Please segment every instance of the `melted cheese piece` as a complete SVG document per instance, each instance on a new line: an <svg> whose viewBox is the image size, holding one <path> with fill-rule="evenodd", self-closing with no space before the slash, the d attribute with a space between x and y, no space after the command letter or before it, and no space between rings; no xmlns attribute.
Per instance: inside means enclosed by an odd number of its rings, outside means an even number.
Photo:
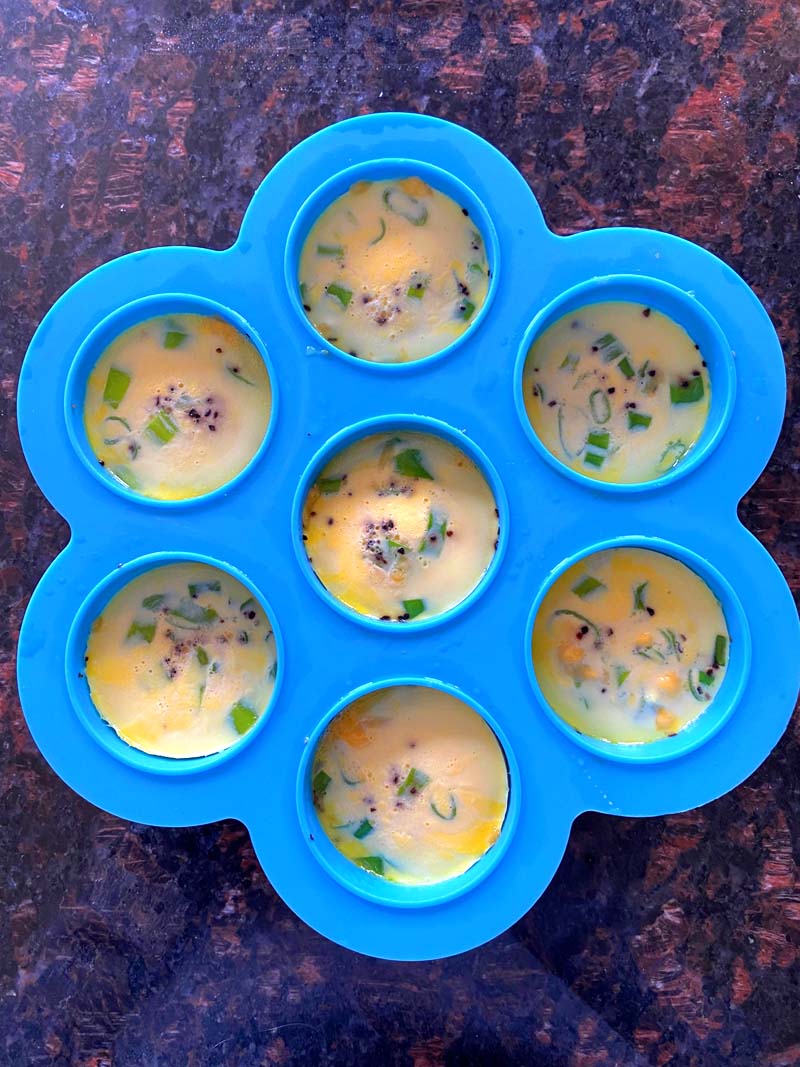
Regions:
<svg viewBox="0 0 800 1067"><path fill-rule="evenodd" d="M163 565L133 580L116 594L92 625L86 652L86 675L95 708L128 744L149 753L173 757L203 756L229 747L251 728L270 702L277 665L275 641L269 618L247 589L226 572L197 562Z"/></svg>
<svg viewBox="0 0 800 1067"><path fill-rule="evenodd" d="M531 650L537 678L547 702L560 717L586 735L614 742L647 742L678 732L700 715L716 697L726 671L729 637L721 605L706 584L684 564L661 553L635 548L621 548L598 553L580 562L560 576L546 594L537 614Z"/></svg>
<svg viewBox="0 0 800 1067"><path fill-rule="evenodd" d="M432 435L400 431L368 437L349 446L327 464L307 496L302 517L306 553L318 577L333 595L360 614L400 621L439 614L463 600L477 585L493 557L499 531L493 493L476 465L452 444Z"/></svg>
<svg viewBox="0 0 800 1067"><path fill-rule="evenodd" d="M444 348L467 330L485 302L490 274L482 236L473 221L455 201L416 178L357 183L326 209L311 229L300 258L299 273L301 297L307 316L321 335L341 349L366 361L405 362L421 359Z"/></svg>
<svg viewBox="0 0 800 1067"><path fill-rule="evenodd" d="M660 312L633 303L613 302L589 305L559 319L536 340L528 353L523 378L523 394L527 414L539 439L553 455L570 468L597 480L618 483L646 482L658 478L684 459L701 435L709 413L711 386L702 356L685 330Z"/></svg>
<svg viewBox="0 0 800 1067"><path fill-rule="evenodd" d="M371 693L354 702L329 725L315 753L311 783L320 821L330 840L347 858L376 874L404 884L432 884L464 873L497 841L506 812L508 797L508 775L504 754L492 730L472 708L446 692L422 686L396 686Z"/></svg>
<svg viewBox="0 0 800 1067"><path fill-rule="evenodd" d="M265 436L271 409L271 388L265 364L255 346L232 325L218 318L189 313L149 319L125 331L107 348L89 375L84 404L84 426L91 448L104 467L139 494L157 499L176 500L199 496L226 484L250 462Z"/></svg>

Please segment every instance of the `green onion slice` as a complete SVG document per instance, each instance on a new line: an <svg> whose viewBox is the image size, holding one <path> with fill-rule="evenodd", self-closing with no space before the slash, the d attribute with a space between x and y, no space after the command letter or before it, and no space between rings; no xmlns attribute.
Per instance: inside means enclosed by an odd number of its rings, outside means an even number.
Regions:
<svg viewBox="0 0 800 1067"><path fill-rule="evenodd" d="M243 613L248 611L257 609L258 605L253 597L250 597L243 602L242 602L239 608L239 612Z"/></svg>
<svg viewBox="0 0 800 1067"><path fill-rule="evenodd" d="M568 353L564 358L559 365L559 369L565 369L570 373L574 372L579 362L580 356L573 353Z"/></svg>
<svg viewBox="0 0 800 1067"><path fill-rule="evenodd" d="M456 317L465 321L468 321L474 313L476 309L476 305L471 301L467 299L462 299L456 309Z"/></svg>
<svg viewBox="0 0 800 1067"><path fill-rule="evenodd" d="M248 731L255 723L258 717L252 708L242 701L238 701L231 710L230 717L234 727L238 734L242 735Z"/></svg>
<svg viewBox="0 0 800 1067"><path fill-rule="evenodd" d="M192 598L196 598L200 593L207 592L221 592L221 584L219 580L213 579L214 580L202 581L188 584L189 593Z"/></svg>
<svg viewBox="0 0 800 1067"><path fill-rule="evenodd" d="M394 456L394 466L397 473L408 477L412 477L430 480L434 480L432 474L427 470L423 464L421 451L418 449L408 448Z"/></svg>
<svg viewBox="0 0 800 1067"><path fill-rule="evenodd" d="M430 510L425 534L419 546L419 552L438 557L441 553L444 546L448 521L448 516L443 512L437 509Z"/></svg>
<svg viewBox="0 0 800 1067"><path fill-rule="evenodd" d="M634 369L627 355L618 363L618 369L622 372L626 379L632 379L635 375Z"/></svg>
<svg viewBox="0 0 800 1067"><path fill-rule="evenodd" d="M418 616L426 610L425 600L421 599L411 599L409 600L404 600L403 605L405 613L412 619Z"/></svg>
<svg viewBox="0 0 800 1067"><path fill-rule="evenodd" d="M142 606L149 610L157 610L166 599L166 594L151 594L144 598L142 602Z"/></svg>
<svg viewBox="0 0 800 1067"><path fill-rule="evenodd" d="M688 446L681 440L670 441L662 453L657 464L657 469L660 473L664 473L676 465L688 451Z"/></svg>
<svg viewBox="0 0 800 1067"><path fill-rule="evenodd" d="M162 409L154 416L146 426L146 430L156 444L163 445L170 442L178 432L178 427L171 415Z"/></svg>
<svg viewBox="0 0 800 1067"><path fill-rule="evenodd" d="M725 666L727 661L727 638L723 635L718 634L715 639L714 652L714 663L718 666Z"/></svg>
<svg viewBox="0 0 800 1067"><path fill-rule="evenodd" d="M602 588L606 588L605 584L592 576L587 575L572 587L572 592L582 599L586 598L590 594L596 590Z"/></svg>
<svg viewBox="0 0 800 1067"><path fill-rule="evenodd" d="M704 387L702 377L698 376L677 384L670 384L670 399L673 404L695 403L702 399L704 395Z"/></svg>
<svg viewBox="0 0 800 1067"><path fill-rule="evenodd" d="M167 330L164 339L164 347L167 349L174 349L180 346L187 336L186 332L174 329L172 330Z"/></svg>
<svg viewBox="0 0 800 1067"><path fill-rule="evenodd" d="M379 223L381 228L379 233L376 237L369 241L369 245L372 246L378 243L382 240L385 235L386 231L386 225L385 221L382 216L379 220Z"/></svg>
<svg viewBox="0 0 800 1067"><path fill-rule="evenodd" d="M236 379L250 386L255 386L255 382L249 379L242 374L237 366L230 365L226 365L226 370Z"/></svg>
<svg viewBox="0 0 800 1067"><path fill-rule="evenodd" d="M594 340L594 345L599 351L603 362L609 363L621 357L629 354L625 347L615 335L610 332Z"/></svg>
<svg viewBox="0 0 800 1067"><path fill-rule="evenodd" d="M357 839L361 840L369 835L373 831L374 827L370 820L365 818L362 821L354 832L353 836Z"/></svg>
<svg viewBox="0 0 800 1067"><path fill-rule="evenodd" d="M584 463L598 468L601 467L605 459L604 455L598 453L586 452L584 455Z"/></svg>
<svg viewBox="0 0 800 1067"><path fill-rule="evenodd" d="M428 210L426 205L418 199L409 195L398 188L393 187L383 191L383 201L389 211L400 216L416 226L422 226L428 221Z"/></svg>
<svg viewBox="0 0 800 1067"><path fill-rule="evenodd" d="M590 393L589 402L592 416L595 422L599 424L603 424L607 422L611 415L611 409L609 400L604 390L600 389L595 389Z"/></svg>
<svg viewBox="0 0 800 1067"><path fill-rule="evenodd" d="M574 617L589 626L598 638L601 636L598 626L589 619L583 615L570 609L558 609L553 614L554 617L564 615Z"/></svg>
<svg viewBox="0 0 800 1067"><path fill-rule="evenodd" d="M323 796L332 780L325 770L320 768L313 777L312 782L312 788L315 800Z"/></svg>
<svg viewBox="0 0 800 1067"><path fill-rule="evenodd" d="M385 867L383 858L379 856L356 857L355 863L364 869L378 876L384 876L385 871Z"/></svg>
<svg viewBox="0 0 800 1067"><path fill-rule="evenodd" d="M694 699L700 702L705 702L706 695L702 691L698 692L699 687L693 676L693 672L690 668L687 678L687 687Z"/></svg>
<svg viewBox="0 0 800 1067"><path fill-rule="evenodd" d="M470 272L475 273L481 275L485 275L485 270L483 266L479 263L475 262L468 263L467 270Z"/></svg>
<svg viewBox="0 0 800 1067"><path fill-rule="evenodd" d="M604 431L591 431L587 436L587 445L604 450L608 448L610 441L610 435L608 431L602 430Z"/></svg>
<svg viewBox="0 0 800 1067"><path fill-rule="evenodd" d="M421 792L430 780L429 776L416 768L412 767L405 779L398 789L397 795L401 796L412 792L416 793Z"/></svg>
<svg viewBox="0 0 800 1067"><path fill-rule="evenodd" d="M631 672L630 669L620 666L616 666L615 671L616 683L619 688L629 676Z"/></svg>
<svg viewBox="0 0 800 1067"><path fill-rule="evenodd" d="M437 806L434 800L431 802L430 806L435 815L446 821L451 821L456 817L457 811L457 804L454 796L451 792L449 799L449 810L447 814L443 813Z"/></svg>
<svg viewBox="0 0 800 1067"><path fill-rule="evenodd" d="M167 613L173 620L181 620L192 628L209 624L219 617L217 611L210 607L205 607L188 598L181 598L178 608L169 609ZM174 624L181 626L180 621Z"/></svg>
<svg viewBox="0 0 800 1067"><path fill-rule="evenodd" d="M645 429L649 427L652 421L652 416L640 412L627 410L627 418L628 428L632 430L637 429Z"/></svg>
<svg viewBox="0 0 800 1067"><path fill-rule="evenodd" d="M316 250L318 255L323 256L337 258L342 258L344 255L344 250L343 246L339 245L317 244Z"/></svg>
<svg viewBox="0 0 800 1067"><path fill-rule="evenodd" d="M352 290L349 289L336 283L329 283L326 288L328 294L338 300L343 308L347 308L352 298Z"/></svg>
<svg viewBox="0 0 800 1067"><path fill-rule="evenodd" d="M699 671L698 677L701 684L706 687L711 687L714 683L715 679L714 676L705 671Z"/></svg>
<svg viewBox="0 0 800 1067"><path fill-rule="evenodd" d="M196 656L198 661L201 666L205 666L209 664L209 659L208 655L206 651L201 645L196 648Z"/></svg>
<svg viewBox="0 0 800 1067"><path fill-rule="evenodd" d="M118 465L108 468L118 479L130 488L136 491L141 489L141 483L136 475L126 465Z"/></svg>
<svg viewBox="0 0 800 1067"><path fill-rule="evenodd" d="M645 597L645 592L649 582L645 581L634 588L633 603L633 611L642 611L646 610Z"/></svg>
<svg viewBox="0 0 800 1067"><path fill-rule="evenodd" d="M679 659L681 654L676 634L670 629L659 629L659 631L667 642L668 654L672 655L674 654Z"/></svg>
<svg viewBox="0 0 800 1067"><path fill-rule="evenodd" d="M341 476L338 477L321 477L316 480L315 485L323 495L333 495L339 492L343 480Z"/></svg>
<svg viewBox="0 0 800 1067"><path fill-rule="evenodd" d="M156 627L156 623L142 623L135 621L131 623L126 635L127 638L138 637L142 638L147 644L152 643L155 635Z"/></svg>
<svg viewBox="0 0 800 1067"><path fill-rule="evenodd" d="M112 408L116 409L122 401L127 391L131 380L131 376L125 372L115 367L111 367L108 372L103 395L103 401L109 404Z"/></svg>

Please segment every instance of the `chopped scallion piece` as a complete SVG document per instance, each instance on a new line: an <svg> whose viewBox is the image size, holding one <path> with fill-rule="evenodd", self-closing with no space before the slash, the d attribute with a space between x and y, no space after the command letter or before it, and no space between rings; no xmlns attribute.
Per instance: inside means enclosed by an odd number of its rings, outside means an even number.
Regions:
<svg viewBox="0 0 800 1067"><path fill-rule="evenodd" d="M367 836L373 831L374 827L370 820L365 818L362 821L354 832L353 836L357 839L361 840Z"/></svg>
<svg viewBox="0 0 800 1067"><path fill-rule="evenodd" d="M586 598L591 593L600 588L606 588L604 583L590 575L588 575L572 587L572 592L582 599Z"/></svg>
<svg viewBox="0 0 800 1067"><path fill-rule="evenodd" d="M416 226L422 226L428 221L428 207L418 199L397 188L384 189L383 201L388 209Z"/></svg>
<svg viewBox="0 0 800 1067"><path fill-rule="evenodd" d="M425 601L422 599L412 599L408 600L404 600L403 603L404 610L411 620L423 613L426 609Z"/></svg>
<svg viewBox="0 0 800 1067"><path fill-rule="evenodd" d="M159 608L166 598L165 594L151 594L143 599L142 606L149 610L155 610Z"/></svg>
<svg viewBox="0 0 800 1067"><path fill-rule="evenodd" d="M627 410L627 418L628 428L632 430L638 428L645 429L649 427L652 421L652 416L644 413L640 413L636 411Z"/></svg>
<svg viewBox="0 0 800 1067"><path fill-rule="evenodd" d="M252 708L243 702L239 701L231 708L230 717L234 727L238 734L242 735L248 731L255 723L258 717Z"/></svg>
<svg viewBox="0 0 800 1067"><path fill-rule="evenodd" d="M480 264L476 262L472 262L468 264L467 270L473 273L481 275L485 275L485 271L484 267Z"/></svg>
<svg viewBox="0 0 800 1067"><path fill-rule="evenodd" d="M397 795L402 796L408 793L415 794L419 792L430 782L430 776L417 769L412 767L405 779L398 789Z"/></svg>
<svg viewBox="0 0 800 1067"><path fill-rule="evenodd" d="M700 702L704 702L707 698L707 694L704 693L702 688L693 677L693 672L690 668L688 672L687 681L687 687L694 699Z"/></svg>
<svg viewBox="0 0 800 1067"><path fill-rule="evenodd" d="M633 649L635 655L639 655L643 658L656 662L666 662L666 657L661 651L654 646L650 645Z"/></svg>
<svg viewBox="0 0 800 1067"><path fill-rule="evenodd" d="M573 373L579 362L580 356L573 353L568 353L559 365L559 369L565 369L569 371L569 373Z"/></svg>
<svg viewBox="0 0 800 1067"><path fill-rule="evenodd" d="M423 281L417 281L410 284L407 290L407 296L416 299L422 299L426 290L426 283Z"/></svg>
<svg viewBox="0 0 800 1067"><path fill-rule="evenodd" d="M631 673L630 669L619 666L615 668L616 683L618 687L621 686Z"/></svg>
<svg viewBox="0 0 800 1067"><path fill-rule="evenodd" d="M255 382L249 379L242 374L238 366L230 365L226 365L226 370L236 379L250 386L255 386Z"/></svg>
<svg viewBox="0 0 800 1067"><path fill-rule="evenodd" d="M699 681L703 686L708 687L712 686L715 680L713 675L705 671L699 671Z"/></svg>
<svg viewBox="0 0 800 1067"><path fill-rule="evenodd" d="M642 611L646 610L645 597L645 592L649 582L645 581L634 588L633 601L633 611Z"/></svg>
<svg viewBox="0 0 800 1067"><path fill-rule="evenodd" d="M625 347L614 334L608 333L595 340L593 347L599 350L603 362L612 362L624 355L629 355Z"/></svg>
<svg viewBox="0 0 800 1067"><path fill-rule="evenodd" d="M589 403L592 417L596 423L603 424L607 422L611 415L611 409L609 400L604 390L600 389L596 389L591 392L589 399Z"/></svg>
<svg viewBox="0 0 800 1067"><path fill-rule="evenodd" d="M385 871L384 862L383 858L378 856L355 857L355 863L366 870L378 876L383 876Z"/></svg>
<svg viewBox="0 0 800 1067"><path fill-rule="evenodd" d="M115 409L119 406L125 395L129 386L131 380L131 376L125 372L114 367L111 367L108 372L103 395L103 401Z"/></svg>
<svg viewBox="0 0 800 1067"><path fill-rule="evenodd" d="M349 786L355 786L361 784L363 780L357 778L351 779L342 771L340 772L343 782Z"/></svg>
<svg viewBox="0 0 800 1067"><path fill-rule="evenodd" d="M586 625L588 625L598 638L601 637L599 627L589 619L583 615L570 609L559 609L554 612L554 616L570 616L576 618Z"/></svg>
<svg viewBox="0 0 800 1067"><path fill-rule="evenodd" d="M339 492L342 482L342 476L338 477L321 477L316 480L315 485L323 495L333 495Z"/></svg>
<svg viewBox="0 0 800 1067"><path fill-rule="evenodd" d="M670 629L662 629L658 630L664 638L667 644L669 654L673 654L680 659L681 651L675 632Z"/></svg>
<svg viewBox="0 0 800 1067"><path fill-rule="evenodd" d="M372 246L378 243L382 240L385 235L386 231L386 225L385 221L382 216L379 220L379 223L381 228L379 234L369 242L369 245Z"/></svg>
<svg viewBox="0 0 800 1067"><path fill-rule="evenodd" d="M351 290L336 283L331 283L325 288L328 294L338 300L343 308L347 308L353 295Z"/></svg>
<svg viewBox="0 0 800 1067"><path fill-rule="evenodd" d="M676 404L693 403L702 399L704 395L704 387L702 377L698 376L682 382L670 385L670 397L671 403Z"/></svg>
<svg viewBox="0 0 800 1067"><path fill-rule="evenodd" d="M718 634L715 639L714 652L714 663L718 666L722 666L726 665L727 655L727 646L728 642L726 636Z"/></svg>
<svg viewBox="0 0 800 1067"><path fill-rule="evenodd" d="M275 680L277 676L277 670L278 668L277 661L274 661L270 669L269 673L269 677L273 680Z"/></svg>
<svg viewBox="0 0 800 1067"><path fill-rule="evenodd" d="M167 349L174 349L180 346L187 336L185 332L172 329L174 330L167 330L164 339L164 347Z"/></svg>
<svg viewBox="0 0 800 1067"><path fill-rule="evenodd" d="M344 248L340 245L336 245L318 244L316 250L318 255L336 258L342 258L344 255Z"/></svg>
<svg viewBox="0 0 800 1067"><path fill-rule="evenodd" d="M243 602L242 602L239 608L239 612L243 613L254 610L258 607L257 603L253 597L250 597Z"/></svg>
<svg viewBox="0 0 800 1067"><path fill-rule="evenodd" d="M129 423L125 418L118 416L109 416L103 419L104 422L118 423L122 425L127 431L131 432L131 427Z"/></svg>
<svg viewBox="0 0 800 1067"><path fill-rule="evenodd" d="M601 467L606 457L597 453L589 452L584 453L584 463L598 468Z"/></svg>
<svg viewBox="0 0 800 1067"><path fill-rule="evenodd" d="M147 644L152 643L155 635L156 627L156 623L142 623L135 621L131 623L126 635L127 638L138 637L142 638Z"/></svg>
<svg viewBox="0 0 800 1067"><path fill-rule="evenodd" d="M670 441L659 459L657 469L661 474L675 466L688 450L687 445L681 440Z"/></svg>
<svg viewBox="0 0 800 1067"><path fill-rule="evenodd" d="M635 375L634 369L628 357L626 356L618 362L618 369L622 372L626 379L632 379Z"/></svg>
<svg viewBox="0 0 800 1067"><path fill-rule="evenodd" d="M108 468L118 479L130 488L136 491L141 489L141 484L137 476L125 465L119 465Z"/></svg>
<svg viewBox="0 0 800 1067"><path fill-rule="evenodd" d="M394 458L394 465L396 472L404 476L413 477L430 480L434 480L432 474L423 466L421 450L417 449L409 448L397 454Z"/></svg>
<svg viewBox="0 0 800 1067"><path fill-rule="evenodd" d="M457 813L457 805L456 800L453 794L450 794L449 801L449 810L447 814L443 813L437 806L434 800L432 801L430 806L435 815L446 821L452 821L455 817Z"/></svg>
<svg viewBox="0 0 800 1067"><path fill-rule="evenodd" d="M177 608L169 609L167 613L173 620L181 620L185 623L191 624L191 628L208 624L216 620L219 616L215 609L208 607L203 607L188 598L182 598ZM175 625L181 626L181 622L176 622Z"/></svg>
<svg viewBox="0 0 800 1067"><path fill-rule="evenodd" d="M208 655L206 651L201 645L196 648L196 656L198 661L201 666L205 666L209 664L209 659Z"/></svg>
<svg viewBox="0 0 800 1067"><path fill-rule="evenodd" d="M323 797L332 779L324 769L319 769L314 776L312 780L312 788L315 798Z"/></svg>
<svg viewBox="0 0 800 1067"><path fill-rule="evenodd" d="M197 582L188 584L189 595L194 599L199 594L205 592L221 592L221 584L219 580L213 579L213 580Z"/></svg>
<svg viewBox="0 0 800 1067"><path fill-rule="evenodd" d="M591 431L587 436L587 444L599 449L607 449L610 441L610 435L608 431Z"/></svg>
<svg viewBox="0 0 800 1067"><path fill-rule="evenodd" d="M456 317L466 321L470 320L476 309L476 305L471 301L463 298L457 307Z"/></svg>
<svg viewBox="0 0 800 1067"><path fill-rule="evenodd" d="M178 433L178 427L174 420L168 412L161 410L154 416L146 426L146 430L150 435L156 444L163 445L170 442L174 436Z"/></svg>

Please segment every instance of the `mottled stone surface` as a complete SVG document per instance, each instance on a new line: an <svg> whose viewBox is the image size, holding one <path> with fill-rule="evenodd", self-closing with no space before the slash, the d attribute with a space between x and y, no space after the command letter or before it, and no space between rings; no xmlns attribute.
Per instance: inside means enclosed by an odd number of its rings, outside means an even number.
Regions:
<svg viewBox="0 0 800 1067"><path fill-rule="evenodd" d="M563 865L540 903L511 931L479 950L444 962L403 966L356 957L307 930L271 892L237 823L175 831L130 826L90 808L49 772L25 729L13 683L13 651L22 612L35 583L68 534L25 473L13 421L16 376L27 343L46 308L80 275L111 257L146 246L186 242L221 248L231 243L253 190L271 165L304 136L339 118L383 108L424 111L463 123L496 143L526 175L556 231L629 223L670 229L713 250L739 270L761 295L785 344L791 405L798 391L799 282L798 161L800 2L791 0L502 0L469 6L438 0L302 3L291 0L0 0L0 355L0 607L0 1064L9 1067L254 1067L272 1064L437 1065L784 1067L800 1064L800 730L797 717L773 755L745 786L698 812L641 822L588 814L577 821ZM742 519L772 551L796 592L800 587L800 450L796 406L767 472L740 507Z"/></svg>

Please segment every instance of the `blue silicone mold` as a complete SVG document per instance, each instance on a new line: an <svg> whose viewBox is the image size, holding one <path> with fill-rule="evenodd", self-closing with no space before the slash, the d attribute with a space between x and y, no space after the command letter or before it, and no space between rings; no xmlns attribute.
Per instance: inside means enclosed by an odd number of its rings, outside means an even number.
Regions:
<svg viewBox="0 0 800 1067"><path fill-rule="evenodd" d="M761 763L784 730L797 694L800 645L797 614L785 581L764 548L737 521L736 504L764 467L777 439L786 399L782 351L763 307L740 277L704 249L667 234L630 228L604 229L564 238L551 234L525 181L500 152L464 129L424 116L389 114L356 118L328 128L294 148L256 191L235 246L222 252L176 247L142 251L103 265L69 289L41 322L22 366L18 404L20 433L27 460L44 494L70 524L73 538L37 585L22 626L17 670L22 703L33 737L56 772L86 799L126 819L172 827L234 817L248 825L259 860L275 889L306 922L331 939L366 954L397 959L439 958L471 948L506 929L534 903L557 869L574 818L586 809L637 817L675 812L705 803L737 785ZM364 691L396 683L430 684L461 695L492 725L507 756L510 809L497 845L465 875L433 887L394 886L344 861L319 830L308 787L313 747L331 716ZM729 672L711 709L679 735L647 746L614 746L578 735L545 706L529 661L534 613L549 583L576 559L607 546L627 544L651 546L683 560L706 580L723 604L732 637ZM330 598L310 570L300 543L299 515L304 490L326 458L345 443L382 426L417 426L446 436L472 455L493 486L502 529L495 561L469 599L439 619L391 625L357 616ZM262 601L276 627L279 679L269 709L243 741L218 756L182 761L148 756L126 746L95 714L81 669L88 626L114 592L143 569L187 557L227 568ZM84 438L80 414L85 377L107 341L129 325L159 312L209 308L251 335L267 364L273 387L273 416L264 444L244 472L226 486L197 500L164 504L144 499L112 481L96 464ZM328 345L311 327L299 303L294 275L302 242L316 214L356 178L420 175L467 206L482 228L493 273L489 300L466 333L442 352L416 363L392 366L362 362ZM641 486L604 485L566 469L541 447L527 420L520 391L523 361L533 338L562 312L609 297L641 300L681 321L700 343L712 380L712 408L704 435L688 461L657 481Z"/></svg>

